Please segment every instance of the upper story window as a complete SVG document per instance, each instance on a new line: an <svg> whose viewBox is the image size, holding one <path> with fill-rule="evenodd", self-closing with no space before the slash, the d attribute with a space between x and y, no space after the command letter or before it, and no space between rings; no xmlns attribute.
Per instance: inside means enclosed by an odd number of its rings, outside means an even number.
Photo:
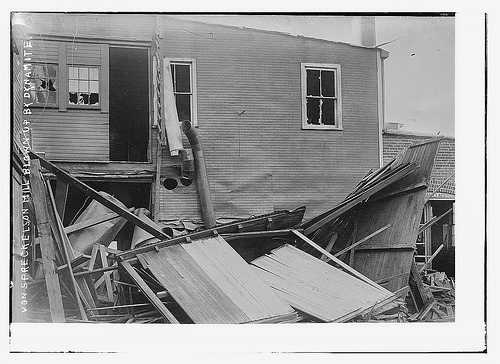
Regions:
<svg viewBox="0 0 500 364"><path fill-rule="evenodd" d="M76 67L70 66L68 70L69 92L69 105L91 105L95 106L99 105L99 67Z"/></svg>
<svg viewBox="0 0 500 364"><path fill-rule="evenodd" d="M51 106L56 107L58 103L58 66L54 64L32 64L31 77L29 77L31 97L34 103L34 106Z"/></svg>
<svg viewBox="0 0 500 364"><path fill-rule="evenodd" d="M170 64L172 76L173 89L179 121L189 120L193 125L197 125L196 110L196 87L195 64L195 60L170 60Z"/></svg>
<svg viewBox="0 0 500 364"><path fill-rule="evenodd" d="M301 63L301 69L302 91L302 129L342 130L342 119L340 89L341 72L340 65L334 64L319 64Z"/></svg>

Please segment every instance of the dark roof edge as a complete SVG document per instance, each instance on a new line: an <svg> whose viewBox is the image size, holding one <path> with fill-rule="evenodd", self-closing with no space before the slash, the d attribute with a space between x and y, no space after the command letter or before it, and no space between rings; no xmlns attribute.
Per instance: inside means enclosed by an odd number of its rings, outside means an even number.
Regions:
<svg viewBox="0 0 500 364"><path fill-rule="evenodd" d="M440 135L425 133L416 132L401 130L383 130L383 134L401 136L411 136L423 138L431 138L435 137L440 136L445 139L451 139L455 140L455 137L453 136Z"/></svg>

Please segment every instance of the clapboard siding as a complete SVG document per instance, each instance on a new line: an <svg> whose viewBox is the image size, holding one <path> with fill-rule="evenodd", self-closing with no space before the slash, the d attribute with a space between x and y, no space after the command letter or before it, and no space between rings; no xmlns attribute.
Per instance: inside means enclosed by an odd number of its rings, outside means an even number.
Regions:
<svg viewBox="0 0 500 364"><path fill-rule="evenodd" d="M33 149L38 152L46 152L46 157L50 160L67 161L107 161L109 158L109 148L108 119L107 114L103 114L98 110L69 110L63 113L55 109L36 110L33 119L36 120L32 125L33 145Z"/></svg>
<svg viewBox="0 0 500 364"><path fill-rule="evenodd" d="M58 42L42 39L32 39L32 45L33 45L32 49L31 62L54 63L58 63L59 57L59 47Z"/></svg>
<svg viewBox="0 0 500 364"><path fill-rule="evenodd" d="M368 170L379 165L378 152L377 85L376 51L349 45L271 33L184 21L169 18L164 21L166 35L161 44L164 56L172 58L195 58L197 67L198 116L198 129L203 145L209 179L217 217L242 216L307 205L306 216L312 216L326 210L344 198ZM300 62L340 64L342 69L342 89L343 131L301 130L301 83ZM168 194L168 211L162 210L162 217L181 217L194 215L193 204L185 204L186 194L176 191L187 188L181 187Z"/></svg>
<svg viewBox="0 0 500 364"><path fill-rule="evenodd" d="M66 42L66 61L68 66L75 65L101 65L101 45L97 43L80 43Z"/></svg>

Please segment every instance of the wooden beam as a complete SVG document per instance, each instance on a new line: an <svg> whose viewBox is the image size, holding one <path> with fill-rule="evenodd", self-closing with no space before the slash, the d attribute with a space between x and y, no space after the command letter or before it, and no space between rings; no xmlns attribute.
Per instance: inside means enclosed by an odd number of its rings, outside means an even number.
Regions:
<svg viewBox="0 0 500 364"><path fill-rule="evenodd" d="M103 274L105 281L106 290L109 303L114 301L113 290L110 276L111 272L104 272ZM104 245L99 244L99 252L100 254L102 267L104 268L108 267L108 263L106 255L106 251Z"/></svg>
<svg viewBox="0 0 500 364"><path fill-rule="evenodd" d="M78 285L75 279L71 263L72 261L69 249L63 236L64 235L63 226L60 218L56 209L56 202L52 193L51 187L49 181L46 182L49 199L50 197L49 213L50 221L54 237L58 241L58 245L62 247L63 256L66 262L66 267L70 277L71 284L77 305L79 309L81 318L82 320L87 321L88 319L84 309L82 301L80 297L81 292L78 288ZM59 268L56 270L59 271Z"/></svg>
<svg viewBox="0 0 500 364"><path fill-rule="evenodd" d="M168 310L164 304L149 287L146 283L135 270L127 261L122 261L121 265L130 276L137 284L140 288L143 293L151 303L160 313L167 322L178 324L179 322L172 313Z"/></svg>
<svg viewBox="0 0 500 364"><path fill-rule="evenodd" d="M392 293L371 280L340 260L331 254L301 233L293 229L293 233L302 240L307 243L326 256L349 273L354 276L374 287L389 294L393 294Z"/></svg>
<svg viewBox="0 0 500 364"><path fill-rule="evenodd" d="M61 221L64 221L64 219L67 197L69 188L69 184L67 182L59 180L56 184L55 199L55 206L58 214L61 219Z"/></svg>
<svg viewBox="0 0 500 364"><path fill-rule="evenodd" d="M380 233L385 230L391 226L391 224L387 224L387 225L379 229L365 237L335 254L336 255L333 256L338 257L342 254L354 248L368 240L374 236Z"/></svg>
<svg viewBox="0 0 500 364"><path fill-rule="evenodd" d="M426 263L420 268L419 273L422 273L426 268L432 261L443 248L444 246L442 243L438 248L432 255Z"/></svg>
<svg viewBox="0 0 500 364"><path fill-rule="evenodd" d="M325 249L326 251L330 253L338 237L338 233L334 232L328 243L326 248ZM322 261L327 261L329 260L327 256L323 254L322 255L320 258Z"/></svg>
<svg viewBox="0 0 500 364"><path fill-rule="evenodd" d="M424 306L429 302L434 300L434 298L432 294L423 284L422 279L419 272L414 259L413 259L410 272L411 279L412 278L415 283L417 291L418 295Z"/></svg>
<svg viewBox="0 0 500 364"><path fill-rule="evenodd" d="M445 216L451 212L452 212L453 208L451 208L438 217L434 217L430 220L424 224L419 228L418 233L419 234L423 232L431 226L433 225L440 220Z"/></svg>
<svg viewBox="0 0 500 364"><path fill-rule="evenodd" d="M264 238L269 237L274 237L289 236L293 233L291 229L285 229L281 230L271 230L267 231L249 232L238 233L220 234L227 241L239 239Z"/></svg>
<svg viewBox="0 0 500 364"><path fill-rule="evenodd" d="M114 212L110 212L103 215L98 216L94 218L83 221L79 223L74 224L64 228L65 233L68 235L77 231L79 231L96 225L116 218L120 216L118 214Z"/></svg>
<svg viewBox="0 0 500 364"><path fill-rule="evenodd" d="M74 273L74 276L77 277L88 276L90 275L99 273L112 271L118 269L118 267L116 264L116 263L111 266L94 269L81 272Z"/></svg>
<svg viewBox="0 0 500 364"><path fill-rule="evenodd" d="M171 238L159 228L152 225L148 224L126 209L117 204L117 203L107 196L99 194L97 191L69 174L52 163L40 157L31 151L30 156L33 160L37 159L40 161L40 165L50 172L55 174L57 178L67 182L72 186L80 190L87 196L89 196L127 220L143 229L157 238L162 239L167 239Z"/></svg>
<svg viewBox="0 0 500 364"><path fill-rule="evenodd" d="M55 253L53 243L51 236L49 213L47 205L45 185L42 180L40 164L37 160L31 160L30 173L30 180L32 196L35 213L43 265L51 315L52 322L65 322L65 317L60 286L59 281L59 277L55 270Z"/></svg>

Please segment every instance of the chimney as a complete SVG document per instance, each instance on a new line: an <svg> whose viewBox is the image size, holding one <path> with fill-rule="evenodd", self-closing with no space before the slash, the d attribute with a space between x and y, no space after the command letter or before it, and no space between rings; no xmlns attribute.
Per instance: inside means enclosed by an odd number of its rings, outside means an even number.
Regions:
<svg viewBox="0 0 500 364"><path fill-rule="evenodd" d="M356 44L363 46L370 47L374 47L376 44L375 16L354 16L351 24L354 38Z"/></svg>

